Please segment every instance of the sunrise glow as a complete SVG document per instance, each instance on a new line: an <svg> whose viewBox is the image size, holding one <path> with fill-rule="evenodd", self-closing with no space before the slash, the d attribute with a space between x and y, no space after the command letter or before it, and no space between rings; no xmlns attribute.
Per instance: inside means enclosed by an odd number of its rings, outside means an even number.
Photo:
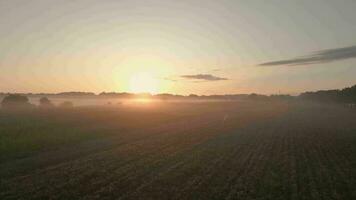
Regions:
<svg viewBox="0 0 356 200"><path fill-rule="evenodd" d="M134 93L149 93L154 94L158 92L159 92L159 86L158 82L150 73L146 72L138 72L138 73L133 75L130 79L129 88L130 91Z"/></svg>

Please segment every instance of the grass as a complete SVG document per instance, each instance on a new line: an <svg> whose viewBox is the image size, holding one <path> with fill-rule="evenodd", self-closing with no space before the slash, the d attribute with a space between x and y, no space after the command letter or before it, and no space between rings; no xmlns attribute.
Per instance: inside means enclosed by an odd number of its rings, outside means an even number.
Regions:
<svg viewBox="0 0 356 200"><path fill-rule="evenodd" d="M122 109L115 107L81 107L83 108L69 109L65 110L61 109L39 110L41 109L14 112L1 110L0 113L0 161L5 161L11 159L21 158L38 153L46 151L50 151L90 140L110 137L119 135L123 132L127 133L152 126L177 118L163 114L152 111L148 111L144 109L133 110L133 108Z"/></svg>
<svg viewBox="0 0 356 200"><path fill-rule="evenodd" d="M61 113L56 111L56 113L47 113L47 111L26 111L28 112L14 113L8 113L1 112L0 115L0 153L0 159L3 163L5 160L25 157L34 153L41 151L48 151L64 145L73 144L80 141L91 139L98 138L98 134L93 130L88 129L80 124L76 125L65 123L64 124L67 114ZM57 118L53 116L57 114Z"/></svg>
<svg viewBox="0 0 356 200"><path fill-rule="evenodd" d="M177 104L167 104L148 107L94 108L83 108L64 113L34 113L10 117L3 112L1 116L6 118L7 134L15 133L14 124L31 119L26 126L29 135L36 130L43 130L40 135L52 134L59 135L62 133L50 130L65 128L78 131L78 135L63 142L54 142L58 136L46 136L45 142L56 148L41 147L34 153L19 157L7 157L6 162L0 164L2 177L0 192L0 199L195 199L356 199L356 127L354 110L330 106L321 105L251 102L225 103ZM32 146L42 140L26 137ZM17 136L1 136L7 138L23 138L21 134ZM7 152L17 155L18 151L10 148ZM81 153L72 154L77 151Z"/></svg>

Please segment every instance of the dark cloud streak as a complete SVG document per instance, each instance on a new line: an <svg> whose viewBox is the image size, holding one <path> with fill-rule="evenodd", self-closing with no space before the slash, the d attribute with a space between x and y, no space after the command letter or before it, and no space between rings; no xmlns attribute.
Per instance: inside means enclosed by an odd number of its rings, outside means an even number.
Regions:
<svg viewBox="0 0 356 200"><path fill-rule="evenodd" d="M263 63L258 65L261 66L277 66L286 65L290 66L303 65L317 64L322 63L327 63L335 61L347 59L356 58L356 46L351 46L347 47L339 48L318 51L310 55L305 56L293 59L282 60Z"/></svg>
<svg viewBox="0 0 356 200"><path fill-rule="evenodd" d="M209 74L197 74L193 75L184 75L180 76L181 78L188 79L200 80L209 81L216 81L229 80L226 78L220 77Z"/></svg>

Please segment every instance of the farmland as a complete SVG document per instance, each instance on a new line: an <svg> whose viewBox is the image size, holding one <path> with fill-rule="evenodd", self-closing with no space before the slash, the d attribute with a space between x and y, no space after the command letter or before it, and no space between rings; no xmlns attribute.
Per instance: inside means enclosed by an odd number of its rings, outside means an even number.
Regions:
<svg viewBox="0 0 356 200"><path fill-rule="evenodd" d="M12 112L0 111L0 199L282 199L356 199L356 113L354 109L331 105L323 105L295 102L277 102L242 101L236 102L163 103L105 106L85 106L64 110L59 109Z"/></svg>

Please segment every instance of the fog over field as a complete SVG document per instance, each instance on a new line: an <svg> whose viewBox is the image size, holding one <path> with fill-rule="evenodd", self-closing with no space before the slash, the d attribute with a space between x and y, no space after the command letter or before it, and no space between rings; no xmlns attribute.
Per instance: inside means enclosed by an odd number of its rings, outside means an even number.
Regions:
<svg viewBox="0 0 356 200"><path fill-rule="evenodd" d="M118 0L0 0L0 200L248 200L356 200L356 0Z"/></svg>
<svg viewBox="0 0 356 200"><path fill-rule="evenodd" d="M355 149L356 135L356 113L354 109L335 104L331 105L307 102L271 101L249 101L183 103L153 102L114 106L85 106L68 109L41 109L17 111L0 110L0 138L2 143L0 150L1 199L178 199L228 199L232 198L253 199L353 199L355 195L356 177Z"/></svg>

